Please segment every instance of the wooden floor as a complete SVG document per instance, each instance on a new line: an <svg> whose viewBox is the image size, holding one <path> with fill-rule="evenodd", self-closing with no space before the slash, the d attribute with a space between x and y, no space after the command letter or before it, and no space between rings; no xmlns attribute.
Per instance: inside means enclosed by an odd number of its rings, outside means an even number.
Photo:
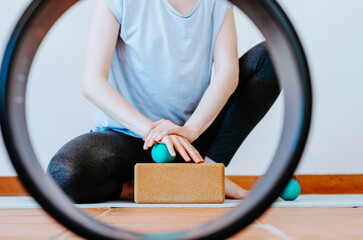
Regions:
<svg viewBox="0 0 363 240"><path fill-rule="evenodd" d="M261 239L265 240L282 239L345 239L350 240L359 239L363 239L363 208L271 208L257 221L246 229L231 238L232 239L246 239L250 240ZM125 229L146 232L160 232L165 231L180 230L206 222L230 210L225 208L179 208L175 209L171 208L98 208L96 209L83 209L89 215L103 222ZM9 209L5 210L0 210L0 239L50 239L54 240L69 239L81 239L60 225L54 220L42 209Z"/></svg>

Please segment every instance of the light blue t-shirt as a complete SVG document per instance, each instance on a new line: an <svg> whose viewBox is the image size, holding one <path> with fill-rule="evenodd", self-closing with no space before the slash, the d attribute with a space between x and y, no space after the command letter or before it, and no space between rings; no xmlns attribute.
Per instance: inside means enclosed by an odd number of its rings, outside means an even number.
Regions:
<svg viewBox="0 0 363 240"><path fill-rule="evenodd" d="M227 9L233 5L227 0L198 0L194 8L188 16L183 16L166 0L104 0L121 25L119 37L113 59L108 81L124 98L140 112L153 121L167 119L179 125L183 125L193 113L210 83L211 78L213 46ZM92 131L111 129L136 137L141 138L140 136L130 131L98 109L93 120Z"/></svg>

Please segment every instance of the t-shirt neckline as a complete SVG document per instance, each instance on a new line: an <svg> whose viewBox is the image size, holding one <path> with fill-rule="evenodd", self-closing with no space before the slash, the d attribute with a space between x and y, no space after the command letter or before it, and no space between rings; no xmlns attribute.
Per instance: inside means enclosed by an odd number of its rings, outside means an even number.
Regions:
<svg viewBox="0 0 363 240"><path fill-rule="evenodd" d="M166 5L167 8L173 13L178 16L182 18L188 18L192 16L199 6L201 1L202 0L197 0L197 2L194 7L192 11L186 16L185 16L181 14L172 6L168 0L163 0L163 1Z"/></svg>

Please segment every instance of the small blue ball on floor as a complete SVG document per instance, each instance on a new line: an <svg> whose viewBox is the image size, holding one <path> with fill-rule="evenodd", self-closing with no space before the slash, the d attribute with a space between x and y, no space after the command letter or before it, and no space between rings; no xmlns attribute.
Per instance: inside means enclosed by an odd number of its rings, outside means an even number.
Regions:
<svg viewBox="0 0 363 240"><path fill-rule="evenodd" d="M291 179L286 187L280 196L283 200L288 201L292 201L298 198L299 194L300 196L301 189L299 184L296 180L292 179Z"/></svg>
<svg viewBox="0 0 363 240"><path fill-rule="evenodd" d="M170 163L174 161L175 157L174 157L170 154L166 145L164 144L155 144L153 147L151 152L152 158L156 163Z"/></svg>

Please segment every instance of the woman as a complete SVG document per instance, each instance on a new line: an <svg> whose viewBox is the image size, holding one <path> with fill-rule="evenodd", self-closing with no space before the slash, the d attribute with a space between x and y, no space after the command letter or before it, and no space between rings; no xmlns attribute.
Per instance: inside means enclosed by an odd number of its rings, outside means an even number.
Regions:
<svg viewBox="0 0 363 240"><path fill-rule="evenodd" d="M273 67L264 43L259 44L239 59L237 55L237 40L232 5L226 0L96 0L89 33L83 80L83 92L87 99L96 105L99 109L94 118L91 132L82 135L65 144L50 161L47 171L69 196L77 203L106 201L122 198L133 199L133 167L138 162L152 162L150 150L157 141L166 144L171 154L176 157L175 162L221 162L227 166L235 152L249 133L262 118L280 93ZM243 198L247 192L226 178L226 197L235 198ZM211 82L212 63L215 67L215 77Z"/></svg>

